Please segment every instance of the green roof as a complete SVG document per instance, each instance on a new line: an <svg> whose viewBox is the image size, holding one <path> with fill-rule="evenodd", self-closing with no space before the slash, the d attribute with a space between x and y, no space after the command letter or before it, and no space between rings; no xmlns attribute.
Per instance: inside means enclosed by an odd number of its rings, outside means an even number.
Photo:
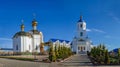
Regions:
<svg viewBox="0 0 120 67"><path fill-rule="evenodd" d="M12 37L14 38L20 36L28 36L32 37L32 35L30 33L22 31L18 32Z"/></svg>

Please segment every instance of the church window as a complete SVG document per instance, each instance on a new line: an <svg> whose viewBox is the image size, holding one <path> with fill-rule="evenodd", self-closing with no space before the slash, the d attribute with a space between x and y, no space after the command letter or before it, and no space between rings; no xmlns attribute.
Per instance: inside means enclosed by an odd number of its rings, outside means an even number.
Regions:
<svg viewBox="0 0 120 67"><path fill-rule="evenodd" d="M16 45L16 50L18 50L18 45Z"/></svg>
<svg viewBox="0 0 120 67"><path fill-rule="evenodd" d="M83 25L83 24L81 24L80 26L82 29Z"/></svg>
<svg viewBox="0 0 120 67"><path fill-rule="evenodd" d="M84 49L85 51L85 46Z"/></svg>
<svg viewBox="0 0 120 67"><path fill-rule="evenodd" d="M81 31L80 36L83 36L83 32L82 33Z"/></svg>

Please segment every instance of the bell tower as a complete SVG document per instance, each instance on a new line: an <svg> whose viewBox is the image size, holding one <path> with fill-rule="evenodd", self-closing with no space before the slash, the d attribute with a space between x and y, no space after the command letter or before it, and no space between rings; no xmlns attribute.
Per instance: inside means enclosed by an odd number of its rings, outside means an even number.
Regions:
<svg viewBox="0 0 120 67"><path fill-rule="evenodd" d="M87 22L83 21L83 17L81 15L80 18L77 24L77 36L76 37L82 40L84 40L86 37L86 23Z"/></svg>

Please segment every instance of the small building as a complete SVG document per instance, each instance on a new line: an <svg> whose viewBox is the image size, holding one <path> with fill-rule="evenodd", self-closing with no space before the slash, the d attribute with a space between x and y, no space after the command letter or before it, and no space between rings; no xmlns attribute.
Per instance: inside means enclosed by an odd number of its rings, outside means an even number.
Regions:
<svg viewBox="0 0 120 67"><path fill-rule="evenodd" d="M34 19L33 18L32 25L33 29L28 32L25 32L24 29L25 27L23 23L20 28L21 28L21 31L20 31L16 33L15 34L12 39L13 39L13 51L16 52L40 52L40 46L42 42L43 44L43 35L41 31L37 30L37 24L38 24L36 20Z"/></svg>
<svg viewBox="0 0 120 67"><path fill-rule="evenodd" d="M64 46L70 48L71 48L71 42L67 40L55 39L50 39L49 42L52 43L53 46L57 45L57 46L61 45L59 46Z"/></svg>
<svg viewBox="0 0 120 67"><path fill-rule="evenodd" d="M110 56L114 57L117 56L118 56L118 52L120 48L116 48L110 51L109 52Z"/></svg>

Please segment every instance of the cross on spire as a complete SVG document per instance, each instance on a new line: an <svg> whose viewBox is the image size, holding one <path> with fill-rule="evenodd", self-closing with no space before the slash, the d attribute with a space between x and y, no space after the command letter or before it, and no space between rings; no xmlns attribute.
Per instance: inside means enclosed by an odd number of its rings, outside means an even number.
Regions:
<svg viewBox="0 0 120 67"><path fill-rule="evenodd" d="M21 20L22 24L24 24L24 20L23 19Z"/></svg>
<svg viewBox="0 0 120 67"><path fill-rule="evenodd" d="M21 27L21 31L24 31L24 27L25 27L23 23L24 23L24 20L22 18L21 23L22 21Z"/></svg>
<svg viewBox="0 0 120 67"><path fill-rule="evenodd" d="M82 14L80 17L80 20L82 20Z"/></svg>
<svg viewBox="0 0 120 67"><path fill-rule="evenodd" d="M36 19L36 15L37 14L33 13L33 19Z"/></svg>

